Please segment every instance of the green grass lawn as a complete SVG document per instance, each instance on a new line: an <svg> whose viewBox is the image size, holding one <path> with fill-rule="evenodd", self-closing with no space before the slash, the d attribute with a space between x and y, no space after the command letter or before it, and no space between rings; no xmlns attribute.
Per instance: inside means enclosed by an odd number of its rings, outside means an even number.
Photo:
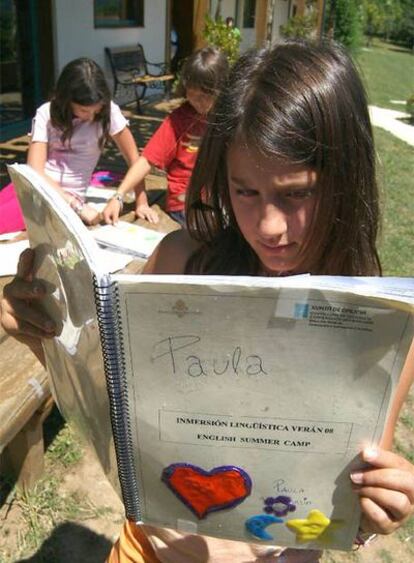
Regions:
<svg viewBox="0 0 414 563"><path fill-rule="evenodd" d="M395 137L382 129L375 128L375 138L378 157L378 178L381 190L383 215L382 230L379 241L379 250L384 272L384 275L414 276L414 151L413 147Z"/></svg>
<svg viewBox="0 0 414 563"><path fill-rule="evenodd" d="M368 94L370 104L382 107L405 111L404 105L398 105L391 103L391 100L402 100L406 101L410 95L414 94L414 56L409 50L405 50L395 45L377 42L368 48L364 48L359 54L356 61L362 75Z"/></svg>
<svg viewBox="0 0 414 563"><path fill-rule="evenodd" d="M413 147L380 128L375 128L375 138L378 157L378 178L381 189L383 218L381 235L379 241L379 249L385 275L414 276L414 152ZM391 104L389 100L406 100L414 91L414 57L409 51L390 44L378 43L359 54L357 62L365 81L371 104L404 111L404 106Z"/></svg>

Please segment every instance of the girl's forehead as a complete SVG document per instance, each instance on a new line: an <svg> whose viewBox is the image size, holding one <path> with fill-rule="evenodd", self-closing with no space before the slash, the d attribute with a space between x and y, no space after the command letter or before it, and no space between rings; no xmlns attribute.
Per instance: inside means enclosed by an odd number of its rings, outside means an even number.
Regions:
<svg viewBox="0 0 414 563"><path fill-rule="evenodd" d="M81 109L90 109L94 108L95 109L102 108L104 104L103 102L98 102L94 104L85 105L77 103L78 102L71 102L73 107Z"/></svg>
<svg viewBox="0 0 414 563"><path fill-rule="evenodd" d="M244 141L235 141L229 147L227 153L227 166L232 174L236 172L251 175L259 173L269 174L288 174L305 171L309 171L314 170L309 165L301 164L279 158L274 155L267 155L255 148L248 146Z"/></svg>

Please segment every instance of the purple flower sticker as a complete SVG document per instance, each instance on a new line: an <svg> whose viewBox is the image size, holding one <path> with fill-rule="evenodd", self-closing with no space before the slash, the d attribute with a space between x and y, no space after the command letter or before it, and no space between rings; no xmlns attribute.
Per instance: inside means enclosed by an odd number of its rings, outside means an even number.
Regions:
<svg viewBox="0 0 414 563"><path fill-rule="evenodd" d="M263 511L268 514L273 514L279 517L286 516L290 512L296 511L296 507L291 498L283 495L280 495L276 497L267 497L264 502Z"/></svg>

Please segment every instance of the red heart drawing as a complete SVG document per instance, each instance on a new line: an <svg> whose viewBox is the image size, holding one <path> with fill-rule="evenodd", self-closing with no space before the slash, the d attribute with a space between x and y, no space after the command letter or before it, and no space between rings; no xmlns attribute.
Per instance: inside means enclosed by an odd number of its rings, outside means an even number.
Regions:
<svg viewBox="0 0 414 563"><path fill-rule="evenodd" d="M174 463L164 469L161 478L180 500L200 519L204 518L208 513L234 507L239 504L250 494L252 485L250 477L243 469L233 466L220 466L207 471L197 466L186 463Z"/></svg>

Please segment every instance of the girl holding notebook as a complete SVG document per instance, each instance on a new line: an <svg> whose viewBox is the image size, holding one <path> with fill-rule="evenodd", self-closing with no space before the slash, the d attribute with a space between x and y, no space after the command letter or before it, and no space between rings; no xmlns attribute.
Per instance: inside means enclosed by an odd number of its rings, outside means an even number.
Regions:
<svg viewBox="0 0 414 563"><path fill-rule="evenodd" d="M382 274L376 246L379 212L373 140L364 89L353 63L344 51L334 44L318 44L289 41L267 49L249 52L241 57L232 70L228 84L218 98L203 141L186 201L187 231L176 231L164 238L146 265L145 274L211 274L271 276L305 273L332 275L373 276ZM392 438L399 411L414 377L414 346L411 346L381 444L360 452L367 469L349 474L362 511L360 532L354 541L360 546L373 534L390 534L406 522L414 510L414 466L410 461L391 451ZM126 522L120 536L108 559L109 563L174 561L179 563L270 562L300 563L319 561L321 551L288 549L200 536ZM29 344L42 360L40 339L54 337L54 324L44 313L25 304L42 300L45 290L40 281L31 279L33 253L29 251L21 256L18 276L5 289L2 304L2 324L6 331Z"/></svg>

